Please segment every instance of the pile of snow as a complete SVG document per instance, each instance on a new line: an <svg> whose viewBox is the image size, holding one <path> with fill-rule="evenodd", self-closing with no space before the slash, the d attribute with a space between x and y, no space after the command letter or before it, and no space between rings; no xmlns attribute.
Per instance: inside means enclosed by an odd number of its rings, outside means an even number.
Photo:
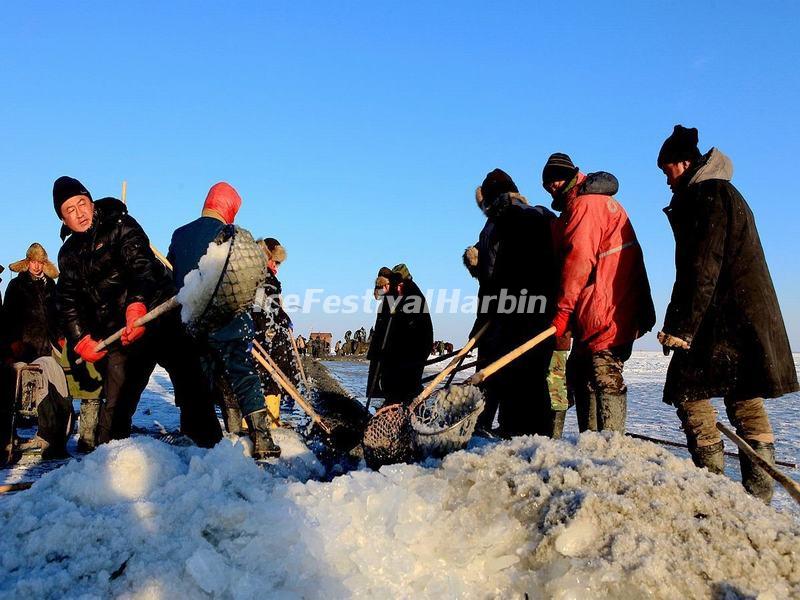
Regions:
<svg viewBox="0 0 800 600"><path fill-rule="evenodd" d="M214 242L209 243L206 253L200 260L197 268L191 271L185 276L183 284L178 293L178 300L181 305L181 318L184 323L191 323L202 315L211 300L221 276L230 250L231 240L218 244Z"/></svg>
<svg viewBox="0 0 800 600"><path fill-rule="evenodd" d="M326 598L374 597L477 598L495 597L570 598L787 597L800 595L800 526L788 516L767 507L745 494L740 485L696 468L659 447L623 437L589 433L562 442L530 437L460 451L439 462L385 467L379 472L355 471L328 482L308 481L258 468L236 445L224 440L215 449L175 448L144 438L113 443L41 479L31 490L0 501L0 588L10 597L114 596L131 598L184 596Z"/></svg>

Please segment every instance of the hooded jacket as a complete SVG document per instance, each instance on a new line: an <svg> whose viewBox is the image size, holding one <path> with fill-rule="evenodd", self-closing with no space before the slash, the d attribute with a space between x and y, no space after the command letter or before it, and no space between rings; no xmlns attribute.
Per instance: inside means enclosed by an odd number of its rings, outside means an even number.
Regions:
<svg viewBox="0 0 800 600"><path fill-rule="evenodd" d="M125 309L131 303L142 302L150 309L174 295L175 289L165 268L152 252L148 237L135 219L129 215L124 204L115 198L105 198L95 202L92 226L84 233L70 233L59 252L58 259L60 274L57 286L57 304L65 335L72 346L87 333L97 340L125 326Z"/></svg>
<svg viewBox="0 0 800 600"><path fill-rule="evenodd" d="M663 330L690 343L690 351L676 351L670 364L664 394L665 402L676 404L688 400L725 396L741 399L778 396L799 390L797 376L781 312L751 209L732 183L733 165L729 158L717 149L713 149L680 179L669 206L664 209L674 233L676 278L666 315Z"/></svg>
<svg viewBox="0 0 800 600"><path fill-rule="evenodd" d="M632 342L651 329L655 322L655 313L642 252L632 225L624 208L614 197L608 194L592 193L584 185L587 176L580 172L563 198L563 210L554 227L554 238L561 261L560 283L557 299L557 311L570 315L570 327L576 343L575 349L595 352Z"/></svg>

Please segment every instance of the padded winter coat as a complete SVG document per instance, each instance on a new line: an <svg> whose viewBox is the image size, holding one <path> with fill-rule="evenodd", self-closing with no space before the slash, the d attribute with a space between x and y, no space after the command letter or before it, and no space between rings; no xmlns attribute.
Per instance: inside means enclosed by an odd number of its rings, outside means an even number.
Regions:
<svg viewBox="0 0 800 600"><path fill-rule="evenodd" d="M174 295L175 289L167 270L151 251L148 237L135 219L129 215L124 204L115 198L105 198L94 202L94 217L92 225L86 232L69 234L60 251L58 259L60 274L57 286L57 304L63 328L71 347L87 333L98 339L106 336L125 326L125 309L131 303L142 302L150 309Z"/></svg>
<svg viewBox="0 0 800 600"><path fill-rule="evenodd" d="M651 329L655 323L655 313L642 252L632 225L622 205L610 195L585 192L583 185L587 177L580 172L573 187L565 195L564 208L554 227L554 238L562 262L559 289L556 303L558 311L570 314L570 326L575 342L574 350L595 352L632 342Z"/></svg>
<svg viewBox="0 0 800 600"><path fill-rule="evenodd" d="M4 310L5 327L2 333L3 345L9 346L15 342L21 342L21 348L14 358L27 363L43 356L52 356L52 344L56 344L59 337L58 321L55 307L56 283L50 278L44 275L39 279L32 277L28 271L24 271L9 282Z"/></svg>
<svg viewBox="0 0 800 600"><path fill-rule="evenodd" d="M370 370L368 378L368 391L372 389L374 397L409 400L422 390L420 383L425 362L431 351L433 343L433 327L425 298L418 286L412 281L404 281L404 294L398 301L396 296L386 296L381 304L375 327L375 333L368 354L370 362ZM397 302L391 315L390 302ZM380 371L376 381L377 366L380 361ZM419 307L419 311L413 312L412 307Z"/></svg>
<svg viewBox="0 0 800 600"><path fill-rule="evenodd" d="M718 150L712 149L697 166L682 177L669 205L665 210L675 237L676 279L662 330L691 343L690 351L676 351L670 363L663 400L674 405L689 400L726 396L738 399L761 397L777 397L800 389L784 323L751 209L737 189L730 182L734 170L731 161Z"/></svg>

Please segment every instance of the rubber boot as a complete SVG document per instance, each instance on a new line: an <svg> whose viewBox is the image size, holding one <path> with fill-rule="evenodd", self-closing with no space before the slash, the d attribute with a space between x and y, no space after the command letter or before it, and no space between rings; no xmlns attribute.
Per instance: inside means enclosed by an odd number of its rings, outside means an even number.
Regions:
<svg viewBox="0 0 800 600"><path fill-rule="evenodd" d="M83 399L81 403L79 419L79 437L76 449L80 452L87 453L93 451L97 445L97 427L99 414L102 402L98 399Z"/></svg>
<svg viewBox="0 0 800 600"><path fill-rule="evenodd" d="M242 420L241 410L237 407L224 407L225 426L227 431L232 434L239 435L243 434Z"/></svg>
<svg viewBox="0 0 800 600"><path fill-rule="evenodd" d="M690 445L690 454L695 465L699 468L704 468L713 473L722 475L724 472L724 445L722 440L713 444L692 448Z"/></svg>
<svg viewBox="0 0 800 600"><path fill-rule="evenodd" d="M598 423L601 431L613 431L624 435L627 411L627 392L614 394L605 392L598 393Z"/></svg>
<svg viewBox="0 0 800 600"><path fill-rule="evenodd" d="M597 397L594 392L575 393L576 413L580 432L589 431L599 431L598 422Z"/></svg>
<svg viewBox="0 0 800 600"><path fill-rule="evenodd" d="M263 460L269 458L278 458L281 454L281 449L272 439L269 428L269 416L266 409L262 409L249 414L245 418L248 428L248 433L253 444L253 458L256 460Z"/></svg>
<svg viewBox="0 0 800 600"><path fill-rule="evenodd" d="M552 422L552 428L550 436L553 439L560 439L563 434L563 430L565 422L566 410L559 410L557 411L553 411Z"/></svg>
<svg viewBox="0 0 800 600"><path fill-rule="evenodd" d="M762 468L758 466L745 454L740 449L739 456L742 479L742 483L748 493L762 500L765 504L769 505L772 499L774 483L770 475ZM775 457L774 444L748 440L746 440L755 452L770 465L774 465L775 461Z"/></svg>
<svg viewBox="0 0 800 600"><path fill-rule="evenodd" d="M280 417L280 395L267 395L265 398L265 404L268 414L270 428L277 428L281 426Z"/></svg>

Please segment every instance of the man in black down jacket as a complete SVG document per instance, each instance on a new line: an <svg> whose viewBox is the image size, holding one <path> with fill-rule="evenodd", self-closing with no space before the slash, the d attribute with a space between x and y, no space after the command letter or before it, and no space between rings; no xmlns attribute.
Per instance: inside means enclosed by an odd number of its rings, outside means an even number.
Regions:
<svg viewBox="0 0 800 600"><path fill-rule="evenodd" d="M530 206L509 175L500 169L493 169L476 191L476 201L487 220L476 245L467 249L464 255L465 266L479 282L479 310L471 337L487 322L491 323L478 344L478 368L482 368L548 328L554 312L554 299L558 278L551 228L555 215L543 206ZM491 430L496 411L502 435L538 434L559 437L563 426L565 405L554 410L547 379L555 344L554 339L548 339L517 359L486 381L485 388L486 406L477 423L482 429ZM514 299L515 305L510 304L511 300L501 301L502 296Z"/></svg>
<svg viewBox="0 0 800 600"><path fill-rule="evenodd" d="M117 199L105 198L94 202L85 187L76 179L61 176L54 184L53 197L56 214L63 220L62 237L66 239L59 253L60 278L57 287L57 302L67 342L85 361L95 363L103 378L105 402L100 412L97 437L99 443L128 437L138 401L156 365L161 365L169 374L175 390L175 401L181 410L181 430L199 445L211 447L221 438L221 429L214 413L211 392L201 371L199 355L193 343L184 330L178 312L174 311L143 327L136 327L134 323L141 315L174 295L175 289L170 276L151 250L147 236L135 219L128 215L125 205ZM121 344L112 344L107 350L95 352L96 343L121 328L125 328Z"/></svg>
<svg viewBox="0 0 800 600"><path fill-rule="evenodd" d="M720 473L724 471L723 444L715 427L716 412L708 399L723 396L728 416L738 433L769 463L774 463L774 437L762 399L776 397L799 390L797 376L781 312L750 207L730 181L733 170L731 161L714 147L704 156L697 150L698 131L677 125L662 146L657 162L674 194L666 212L675 237L676 280L659 339L667 353L674 348L664 391L664 401L676 406L695 465ZM772 496L772 479L741 452L742 485L752 494L769 503Z"/></svg>
<svg viewBox="0 0 800 600"><path fill-rule="evenodd" d="M405 264L399 264L390 271L385 267L380 270L375 285L376 298L383 298L376 321L375 334L368 353L370 364L368 380L368 393L372 392L373 397L385 397L385 405L401 403L407 405L422 391L421 380L425 362L431 351L433 340L433 327L425 297L415 282Z"/></svg>

